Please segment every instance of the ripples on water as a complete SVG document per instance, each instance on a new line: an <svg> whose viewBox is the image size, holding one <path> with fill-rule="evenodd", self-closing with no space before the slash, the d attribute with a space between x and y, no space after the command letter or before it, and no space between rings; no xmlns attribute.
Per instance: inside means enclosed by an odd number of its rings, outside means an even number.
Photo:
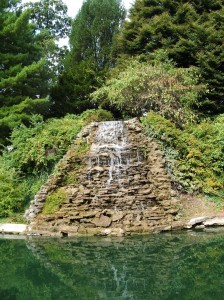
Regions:
<svg viewBox="0 0 224 300"><path fill-rule="evenodd" d="M110 299L163 300L188 299L213 300L224 299L224 234L186 233L188 234L163 234L147 236L137 236L122 238L101 238L53 239L38 238L20 239L10 239L6 237L0 237L0 251L1 255L0 274L0 300L34 300L81 299L85 300L90 299Z"/></svg>

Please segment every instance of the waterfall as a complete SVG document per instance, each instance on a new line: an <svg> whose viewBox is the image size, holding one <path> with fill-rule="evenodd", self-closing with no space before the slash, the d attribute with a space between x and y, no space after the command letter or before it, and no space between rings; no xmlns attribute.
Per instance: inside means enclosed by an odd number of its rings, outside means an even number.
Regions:
<svg viewBox="0 0 224 300"><path fill-rule="evenodd" d="M122 183L122 177L124 177L125 173L129 160L126 153L127 143L127 136L125 128L124 122L120 121L110 121L108 122L102 122L99 124L94 143L92 145L91 150L92 154L89 162L90 168L96 166L100 167L104 167L108 169L107 185L109 185L113 182L117 182L120 186Z"/></svg>
<svg viewBox="0 0 224 300"><path fill-rule="evenodd" d="M175 208L176 198L172 202L170 180L164 168L164 161L157 145L153 140L146 137L143 128L137 119L127 120L128 121L93 122L82 130L74 143L60 162L59 161L57 172L53 174L37 194L32 202L27 214L29 220L36 219L28 229L34 232L40 230L44 233L49 231L49 225L59 233L63 235L91 234L120 235L133 232L150 232L173 226L172 223L179 208ZM59 187L66 198L54 215L41 214L44 204L48 199L48 195L57 195ZM88 151L77 157L77 150L82 143L90 146ZM113 276L117 276L116 269Z"/></svg>

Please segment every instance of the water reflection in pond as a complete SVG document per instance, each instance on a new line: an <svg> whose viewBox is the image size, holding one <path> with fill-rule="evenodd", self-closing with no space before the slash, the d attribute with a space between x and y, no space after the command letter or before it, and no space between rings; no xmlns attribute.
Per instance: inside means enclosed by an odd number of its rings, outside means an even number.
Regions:
<svg viewBox="0 0 224 300"><path fill-rule="evenodd" d="M213 299L223 299L224 283L224 234L189 233L187 234L163 234L147 236L137 236L122 238L103 238L49 239L42 238L16 239L0 238L0 251L1 255L0 274L0 299L6 300L47 299L106 299L134 299L138 300L155 299L182 299L198 299L202 300Z"/></svg>

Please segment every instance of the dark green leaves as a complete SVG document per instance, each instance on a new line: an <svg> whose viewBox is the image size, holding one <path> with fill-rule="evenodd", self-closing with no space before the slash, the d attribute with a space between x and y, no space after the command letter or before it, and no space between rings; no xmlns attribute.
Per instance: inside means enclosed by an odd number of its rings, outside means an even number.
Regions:
<svg viewBox="0 0 224 300"><path fill-rule="evenodd" d="M30 2L25 6L30 9L31 15L31 20L37 25L36 30L41 31L46 28L54 38L62 38L66 37L70 33L71 23L71 18L67 14L67 7L62 0L41 0L37 2Z"/></svg>
<svg viewBox="0 0 224 300"><path fill-rule="evenodd" d="M183 0L179 1L161 0L136 0L129 16L130 20L126 22L124 27L118 39L120 53L124 53L130 55L147 55L159 49L166 50L170 58L180 67L186 68L192 66L199 67L199 71L201 75L201 82L208 85L209 93L200 99L200 111L207 114L215 114L224 112L223 95L224 97L223 89L224 81L223 74L224 70L223 61L224 52L223 37L224 36L223 1L199 0L190 1Z"/></svg>

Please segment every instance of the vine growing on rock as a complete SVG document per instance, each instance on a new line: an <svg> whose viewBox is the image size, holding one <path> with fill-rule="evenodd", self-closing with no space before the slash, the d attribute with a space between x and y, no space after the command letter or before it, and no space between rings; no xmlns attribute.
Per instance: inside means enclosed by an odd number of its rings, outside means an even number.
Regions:
<svg viewBox="0 0 224 300"><path fill-rule="evenodd" d="M0 198L0 217L9 216L16 212L21 212L25 206L34 196L38 191L40 187L46 180L48 176L53 170L55 165L66 152L69 146L83 127L93 121L100 121L112 119L112 114L104 110L101 109L97 110L90 110L86 111L81 115L68 115L61 119L50 119L46 121L39 115L33 115L30 126L21 125L13 130L10 141L11 143L10 147L6 148L3 154L0 158L0 177L1 181Z"/></svg>
<svg viewBox="0 0 224 300"><path fill-rule="evenodd" d="M146 117L142 118L142 121L149 135L159 140L163 149L164 154L166 158L167 167L175 186L184 191L202 193L219 200L223 200L224 194L223 192L224 188L223 182L224 182L224 131L223 127L224 115L218 116L214 121L208 120L203 120L201 123L187 126L181 130L176 127L175 124L161 116L151 111Z"/></svg>

